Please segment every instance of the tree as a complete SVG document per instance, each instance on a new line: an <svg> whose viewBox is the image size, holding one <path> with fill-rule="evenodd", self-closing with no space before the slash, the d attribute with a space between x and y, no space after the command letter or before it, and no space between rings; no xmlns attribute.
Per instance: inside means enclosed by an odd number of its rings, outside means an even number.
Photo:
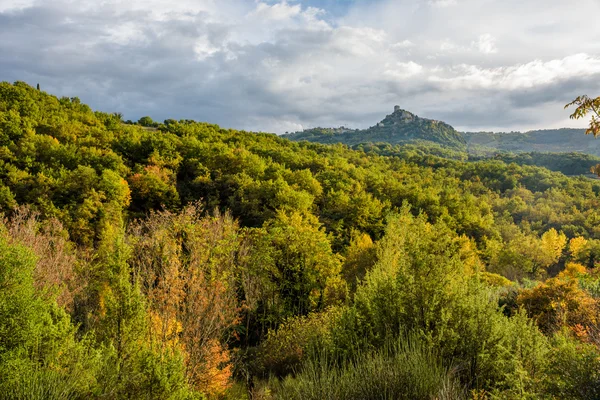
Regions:
<svg viewBox="0 0 600 400"><path fill-rule="evenodd" d="M341 267L340 257L333 253L327 235L319 225L317 218L311 215L305 216L298 213L287 214L279 211L276 218L265 224L268 242L267 247L271 265L273 266L274 277L284 307L282 316L305 315L312 311L319 310L326 306L344 298L347 290L345 283L340 277Z"/></svg>
<svg viewBox="0 0 600 400"><path fill-rule="evenodd" d="M577 106L574 112L570 116L571 119L577 119L584 118L586 115L591 114L589 126L586 130L585 134L593 134L596 138L600 133L600 97L591 98L586 95L579 96L569 104L565 105L565 109L571 106ZM600 176L600 164L599 164L591 168L591 172L595 173Z"/></svg>
<svg viewBox="0 0 600 400"><path fill-rule="evenodd" d="M545 355L545 339L534 324L522 312L510 318L503 315L493 291L480 281L480 264L472 242L454 233L442 223L429 224L424 215L413 217L405 207L400 215L391 217L384 238L378 243L378 258L374 267L369 270L357 289L353 306L346 309L333 333L335 349L346 355L383 345L387 339L412 332L447 360L452 360L459 367L462 380L468 388L510 391L509 399L528 391L535 391L539 377L537 373Z"/></svg>
<svg viewBox="0 0 600 400"><path fill-rule="evenodd" d="M154 125L154 122L151 117L147 116L143 116L145 117L141 117L138 121L138 124L145 127L150 127Z"/></svg>
<svg viewBox="0 0 600 400"><path fill-rule="evenodd" d="M142 289L147 300L152 322L150 328L158 348L172 350L181 349L185 357L187 381L198 390L209 395L221 395L230 385L231 369L229 353L224 347L226 343L226 332L234 328L239 310L235 289L235 281L243 247L237 223L229 214L202 217L201 210L198 206L188 206L179 214L167 212L152 213L150 217L131 226L128 239L132 244L133 253L131 264L139 277Z"/></svg>
<svg viewBox="0 0 600 400"><path fill-rule="evenodd" d="M544 380L545 392L553 398L572 399L587 399L600 398L600 354L596 346L580 342L563 331L552 338L552 356L548 360L549 365L546 371L546 379Z"/></svg>
<svg viewBox="0 0 600 400"><path fill-rule="evenodd" d="M590 124L585 134L593 134L596 138L600 133L600 97L591 98L586 95L578 96L578 97L569 104L565 105L565 109L571 106L577 106L574 112L570 116L571 119L579 119L584 117L589 114L591 114Z"/></svg>
<svg viewBox="0 0 600 400"><path fill-rule="evenodd" d="M44 398L83 398L93 382L93 367L90 363L94 358L94 352L87 353L83 346L75 340L75 329L65 311L57 306L53 298L44 298L41 291L36 289L34 283L34 272L36 265L36 258L31 250L19 244L11 244L5 227L0 224L0 392L3 398L10 399L43 397L32 397L34 392L44 393Z"/></svg>
<svg viewBox="0 0 600 400"><path fill-rule="evenodd" d="M576 279L570 279L569 275L564 274L565 279L557 278L552 278L530 289L522 290L517 299L517 304L525 308L530 317L535 319L541 330L546 333L553 333L558 331L564 326L573 328L579 326L586 330L595 326L598 307L597 301L591 297L588 293L580 288ZM569 268L576 273L578 269L574 266Z"/></svg>
<svg viewBox="0 0 600 400"><path fill-rule="evenodd" d="M176 348L163 348L153 345L152 328L152 315L147 312L147 300L142 291L142 282L130 266L133 250L126 241L123 227L118 225L108 225L101 233L97 250L89 266L92 277L86 289L87 320L84 326L92 330L102 353L101 367L97 377L99 396L107 398L184 398L189 389L185 374L184 361L184 354Z"/></svg>
<svg viewBox="0 0 600 400"><path fill-rule="evenodd" d="M352 293L356 289L357 283L364 278L365 273L376 263L376 247L368 234L355 230L350 233L351 238L349 246L347 247L345 260L343 266L342 272L345 279L352 289Z"/></svg>

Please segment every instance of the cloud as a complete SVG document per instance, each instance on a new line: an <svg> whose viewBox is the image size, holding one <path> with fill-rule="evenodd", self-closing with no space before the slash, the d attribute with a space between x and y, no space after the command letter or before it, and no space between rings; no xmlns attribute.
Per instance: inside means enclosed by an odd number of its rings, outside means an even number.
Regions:
<svg viewBox="0 0 600 400"><path fill-rule="evenodd" d="M16 10L26 8L32 6L35 2L35 0L1 0L0 3L0 12L3 12Z"/></svg>
<svg viewBox="0 0 600 400"><path fill-rule="evenodd" d="M594 0L580 0L577 11L559 0L536 0L386 1L354 1L332 12L324 1L181 0L177 2L162 0L0 0L0 76L9 81L24 80L56 95L77 96L97 109L123 112L126 118L136 119L147 114L155 119L186 118L215 122L224 126L281 133L303 127L341 125L363 127L375 124L395 103L426 117L442 119L466 130L492 126L505 128L542 127L567 121L561 106L579 93L600 94L600 26L580 24L582 10L588 15L597 15L600 7Z"/></svg>
<svg viewBox="0 0 600 400"><path fill-rule="evenodd" d="M459 89L473 89L502 90L511 91L519 89L540 87L565 81L575 81L593 76L600 76L600 57L594 57L584 54L575 54L564 58L547 61L535 60L528 63L496 68L482 68L475 65L459 65L451 69L443 70L446 76L430 75L429 80L440 84L448 90Z"/></svg>
<svg viewBox="0 0 600 400"><path fill-rule="evenodd" d="M485 54L490 54L498 52L495 43L495 39L492 35L488 34L483 34L479 36L477 41L472 42L472 47L474 47L482 53Z"/></svg>
<svg viewBox="0 0 600 400"><path fill-rule="evenodd" d="M452 6L457 4L457 1L455 0L429 0L428 2L431 6L436 7L447 7Z"/></svg>
<svg viewBox="0 0 600 400"><path fill-rule="evenodd" d="M417 75L423 71L423 66L411 61L405 63L401 62L397 62L388 69L385 70L385 74L390 77L402 80Z"/></svg>
<svg viewBox="0 0 600 400"><path fill-rule="evenodd" d="M406 39L399 42L392 44L392 48L398 48L398 49L414 47L415 45L413 42L407 39Z"/></svg>
<svg viewBox="0 0 600 400"><path fill-rule="evenodd" d="M298 15L302 12L301 6L297 4L295 5L290 5L285 2L275 4L271 6L265 3L259 2L257 8L249 15L263 19L280 21L278 20L285 20Z"/></svg>

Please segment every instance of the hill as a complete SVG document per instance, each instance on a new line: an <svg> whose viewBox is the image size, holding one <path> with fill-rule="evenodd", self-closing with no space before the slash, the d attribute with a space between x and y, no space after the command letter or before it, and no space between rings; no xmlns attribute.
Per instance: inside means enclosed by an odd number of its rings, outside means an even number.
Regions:
<svg viewBox="0 0 600 400"><path fill-rule="evenodd" d="M282 136L289 139L297 141L302 140L321 143L343 143L349 145L364 143L386 142L391 144L412 143L426 141L440 144L457 149L466 149L466 140L453 127L443 122L419 117L395 105L394 111L377 124L365 130L350 129L342 127L338 128L314 128Z"/></svg>
<svg viewBox="0 0 600 400"><path fill-rule="evenodd" d="M466 132L462 134L467 143L469 153L478 154L493 152L576 152L600 156L600 140L596 140L592 135L585 135L585 129L561 128L563 129L543 130L539 130L524 132L510 132L506 133L500 132Z"/></svg>
<svg viewBox="0 0 600 400"><path fill-rule="evenodd" d="M582 153L596 156L600 156L600 141L589 135L585 135L585 129L562 128L558 129L536 130L525 132L458 132L451 126L444 122L419 117L396 106L394 112L372 127L362 130L343 127L335 128L314 128L281 136L296 141L304 140L326 144L341 143L350 146L367 143L386 143L393 144L420 143L435 143L456 150L461 150L477 156L493 155L497 153Z"/></svg>
<svg viewBox="0 0 600 400"><path fill-rule="evenodd" d="M530 398L597 399L600 364L600 280L597 271L600 260L600 182L498 159L464 160L464 153L440 145L398 144L344 146L292 141L270 134L246 132L190 120L122 122L120 114L95 111L76 98L58 98L20 82L0 84L0 302L0 391L6 399L349 399L390 398L407 399Z"/></svg>
<svg viewBox="0 0 600 400"><path fill-rule="evenodd" d="M584 129L569 129L541 130L524 132L458 132L451 126L443 122L419 117L396 106L393 113L387 116L375 126L362 130L343 127L335 128L314 128L281 136L294 141L306 141L327 144L341 143L356 148L365 148L366 144L374 145L379 154L387 154L389 151L378 152L388 145L407 145L416 146L419 151L448 158L467 160L481 160L487 158L493 158L524 165L533 165L540 166L569 175L590 175L590 169L600 163L600 140L596 141L592 136L586 136Z"/></svg>

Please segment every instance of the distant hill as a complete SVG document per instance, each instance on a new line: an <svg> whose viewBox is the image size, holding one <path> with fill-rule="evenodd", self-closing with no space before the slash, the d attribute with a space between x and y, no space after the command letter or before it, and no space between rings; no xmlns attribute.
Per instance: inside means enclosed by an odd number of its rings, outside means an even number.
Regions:
<svg viewBox="0 0 600 400"><path fill-rule="evenodd" d="M394 144L411 143L426 141L436 143L456 149L466 150L467 143L463 136L450 125L440 121L422 118L395 105L394 112L386 116L382 121L367 129L361 130L342 127L338 128L314 128L282 136L295 141L304 140L321 143L343 143L349 145L383 142Z"/></svg>
<svg viewBox="0 0 600 400"><path fill-rule="evenodd" d="M372 127L365 129L353 129L345 127L333 128L314 128L282 136L295 141L306 141L330 144L341 143L351 146L367 143L381 143L398 144L431 142L457 150L462 150L474 155L489 156L499 152L526 153L536 152L553 153L574 152L600 156L600 141L589 135L585 135L585 130L568 128L522 132L459 132L450 125L444 122L420 117L395 105L394 112Z"/></svg>
<svg viewBox="0 0 600 400"><path fill-rule="evenodd" d="M563 129L529 131L524 133L520 132L499 133L489 132L467 132L462 134L467 143L469 153L476 154L482 154L499 151L520 153L521 152L577 152L600 156L600 140L596 140L592 135L585 135L585 130L581 129L561 128Z"/></svg>
<svg viewBox="0 0 600 400"><path fill-rule="evenodd" d="M569 175L583 175L596 176L589 171L594 166L600 164L600 141L589 135L585 135L585 130L568 128L522 132L459 132L445 122L420 117L395 105L394 112L386 116L382 121L367 129L353 129L345 127L333 128L312 128L282 136L295 141L307 141L328 144L341 143L349 146L384 155L400 155L405 158L413 154L440 156L446 158L474 161L492 158L510 163L540 166ZM398 145L406 147L401 149Z"/></svg>
<svg viewBox="0 0 600 400"><path fill-rule="evenodd" d="M515 163L519 165L529 165L543 167L555 171L559 171L566 175L586 175L594 179L598 179L597 175L591 172L591 169L600 163L600 157L592 155L575 152L562 153L554 152L526 152L521 153L499 152L494 155L493 158L508 163ZM470 155L468 161L477 161L492 158Z"/></svg>

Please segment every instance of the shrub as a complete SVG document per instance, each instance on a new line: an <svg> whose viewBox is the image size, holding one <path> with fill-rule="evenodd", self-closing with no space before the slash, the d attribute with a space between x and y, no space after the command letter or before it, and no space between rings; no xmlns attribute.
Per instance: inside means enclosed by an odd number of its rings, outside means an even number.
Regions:
<svg viewBox="0 0 600 400"><path fill-rule="evenodd" d="M260 346L260 364L259 369L263 374L267 373L282 377L295 371L309 354L316 349L320 349L324 354L332 349L331 334L331 328L340 312L340 308L331 308L326 311L288 319L276 331L270 331L268 337Z"/></svg>

